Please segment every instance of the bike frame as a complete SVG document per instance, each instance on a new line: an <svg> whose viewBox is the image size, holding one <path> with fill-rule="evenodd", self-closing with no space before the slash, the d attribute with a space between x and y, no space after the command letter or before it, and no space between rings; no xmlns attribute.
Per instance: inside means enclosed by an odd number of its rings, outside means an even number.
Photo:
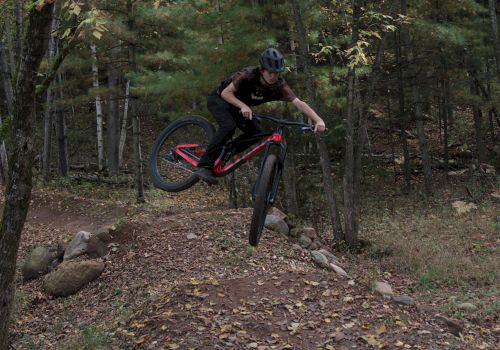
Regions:
<svg viewBox="0 0 500 350"><path fill-rule="evenodd" d="M223 147L221 154L215 162L213 170L214 175L219 177L224 176L233 171L260 153L264 152L259 173L251 195L255 200L255 190L260 182L263 166L272 148L278 148L280 152L275 152L278 159L278 168L273 181L273 188L268 199L268 204L273 204L277 194L280 180L282 175L283 167L287 151L287 146L283 134L285 125L296 125L304 127L303 123L288 122L287 124L280 124L275 132L269 133L265 133L257 136L259 139L265 137L264 139L237 158L230 162L233 152L234 143L230 142ZM198 144L180 144L175 147L175 153L191 165L197 167L199 162L199 158L205 153L206 148L200 148ZM266 116L255 116L266 119L275 120L277 119Z"/></svg>

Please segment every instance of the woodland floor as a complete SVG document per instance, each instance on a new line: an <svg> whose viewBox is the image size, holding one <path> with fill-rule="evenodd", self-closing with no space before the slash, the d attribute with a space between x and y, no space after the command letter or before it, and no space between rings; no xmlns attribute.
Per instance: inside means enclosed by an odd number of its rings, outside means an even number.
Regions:
<svg viewBox="0 0 500 350"><path fill-rule="evenodd" d="M480 310L466 314L457 321L463 328L455 336L438 315L443 312L436 306L447 300L439 292L416 290L413 277L384 272L383 277L393 288L396 294L412 296L417 302L417 306L402 306L374 294L370 289L374 262L348 253L337 253L341 264L352 278L343 278L331 272L317 268L312 262L308 251L294 248L287 238L266 230L258 249L249 248L246 237L252 209L227 209L226 198L198 184L194 189L178 194L150 194L154 199L145 207L111 198L91 199L66 192L43 189L35 190L17 261L19 266L34 247L67 240L79 230L95 231L100 228L114 225L115 249L105 258L106 268L102 276L75 295L65 298L49 298L41 290L41 279L23 283L18 272L15 319L12 329L12 345L17 349L324 349L499 349L500 323L498 312L489 314Z"/></svg>

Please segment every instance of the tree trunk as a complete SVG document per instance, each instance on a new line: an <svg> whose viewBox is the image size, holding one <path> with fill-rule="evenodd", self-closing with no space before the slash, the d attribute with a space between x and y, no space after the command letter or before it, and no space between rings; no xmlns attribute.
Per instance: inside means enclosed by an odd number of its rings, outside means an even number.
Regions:
<svg viewBox="0 0 500 350"><path fill-rule="evenodd" d="M497 76L500 82L500 42L498 32L497 20L496 9L496 0L488 0L489 8L490 19L492 39L493 45L494 47L495 59L497 70Z"/></svg>
<svg viewBox="0 0 500 350"><path fill-rule="evenodd" d="M133 129L133 137L135 168L135 179L137 194L137 203L145 203L144 190L144 185L142 163L142 156L140 136L140 121L136 106L137 100L132 92L130 106ZM135 42L130 42L128 50L130 71L134 72L136 71L135 48ZM128 24L128 28L130 32L133 32L135 23L134 21L133 4L132 0L127 0Z"/></svg>
<svg viewBox="0 0 500 350"><path fill-rule="evenodd" d="M68 159L67 144L66 129L66 125L64 112L60 107L56 113L56 129L58 148L58 172L60 176L67 177L69 168ZM64 96L63 91L60 91L60 99L63 100ZM61 75L58 75L58 79L60 83L62 83L62 79Z"/></svg>
<svg viewBox="0 0 500 350"><path fill-rule="evenodd" d="M333 186L333 180L331 174L331 168L327 148L323 137L317 134L316 138L317 146L323 173L323 181L325 188L325 193L329 207L329 212L332 223L334 238L337 241L344 240L344 235L341 223L336 199ZM310 68L308 56L308 46L306 33L301 16L300 6L298 0L293 0L292 3L295 23L298 37L300 54L299 59L303 68L307 91L308 98L313 108L316 109L314 86L313 77Z"/></svg>
<svg viewBox="0 0 500 350"><path fill-rule="evenodd" d="M20 65L15 92L14 113L12 133L13 147L9 164L9 179L6 190L0 232L0 349L8 349L8 330L15 288L14 279L18 249L22 231L30 203L32 184L32 167L34 160L33 130L35 122L34 106L37 72L46 49L52 17L53 3L47 2L39 12L33 5L27 19L26 41L30 43L25 48Z"/></svg>
<svg viewBox="0 0 500 350"><path fill-rule="evenodd" d="M348 73L347 79L348 85L347 108L347 112L345 136L346 141L345 146L344 177L343 181L344 193L344 209L345 235L346 241L349 246L355 245L357 241L357 234L356 230L357 224L354 184L354 170L355 166L354 151L354 139L356 120L355 122L356 116L354 103L355 83L355 71L351 68Z"/></svg>
<svg viewBox="0 0 500 350"><path fill-rule="evenodd" d="M450 91L448 78L444 78L442 87L443 89L443 104L442 108L443 108L442 112L443 128L443 142L444 164L444 168L447 175L449 171L449 148L448 144L449 134L448 126L450 105Z"/></svg>
<svg viewBox="0 0 500 350"><path fill-rule="evenodd" d="M96 115L97 135L98 161L98 167L99 171L102 171L104 166L104 153L103 130L103 119L101 99L98 93L95 98ZM98 89L99 87L99 81L97 56L96 45L93 43L91 44L92 62L93 88Z"/></svg>
<svg viewBox="0 0 500 350"><path fill-rule="evenodd" d="M7 60L5 49L1 40L0 42L0 77L2 81L3 90L5 95L5 97L7 104L7 110L11 118L14 114L14 101L13 88L11 74Z"/></svg>
<svg viewBox="0 0 500 350"><path fill-rule="evenodd" d="M412 82L412 94L414 109L414 115L416 122L419 144L422 160L424 172L424 189L426 195L432 195L432 172L430 156L428 148L427 139L425 133L423 116L422 105L422 99L421 92L415 81ZM411 38L408 28L405 28L404 33L404 39L407 52L407 64L409 70L415 69L414 64L414 56ZM407 4L406 0L401 0L402 14L407 14Z"/></svg>
<svg viewBox="0 0 500 350"><path fill-rule="evenodd" d="M10 72L9 67L7 63L7 59L4 48L0 40L0 77L2 81L3 88L5 95L7 103L7 110L11 118L12 118L14 111L14 105L13 107L14 100L12 88L12 84ZM4 140L1 140L0 149L0 165L2 169L3 177L3 183L7 185L8 179L8 160L6 148ZM0 117L0 125L2 125L2 120Z"/></svg>
<svg viewBox="0 0 500 350"><path fill-rule="evenodd" d="M48 181L50 179L51 167L52 135L53 119L52 115L53 115L52 107L53 93L50 87L47 90L46 99L44 109L44 136L43 161L42 170L44 181ZM55 51L56 39L52 36L49 41L48 48L48 58L49 66L51 65L55 55ZM52 22L51 28L51 32L55 31L59 25L58 16L56 16L54 11L54 16ZM55 12L57 7L54 7Z"/></svg>
<svg viewBox="0 0 500 350"><path fill-rule="evenodd" d="M293 153L287 156L287 159L284 165L283 174L284 185L285 195L285 200L287 212L292 214L296 216L299 214L299 207L297 198L296 183L296 178L294 169L295 165Z"/></svg>
<svg viewBox="0 0 500 350"><path fill-rule="evenodd" d="M117 61L120 48L118 43L115 43L113 48L110 51L110 56L111 62L109 63L108 80L109 94L107 128L107 152L108 170L110 176L117 176L119 172L119 163L118 158L119 154L119 134L120 130L119 119L119 108L117 92L118 91L119 73L117 66Z"/></svg>
<svg viewBox="0 0 500 350"><path fill-rule="evenodd" d="M0 164L2 175L2 180L4 185L8 183L8 173L9 175L8 166L8 159L5 141L2 140L0 146ZM2 124L2 119L0 116L0 127Z"/></svg>
<svg viewBox="0 0 500 350"><path fill-rule="evenodd" d="M230 174L229 183L229 202L232 208L238 208L238 193L236 181L236 174L234 171Z"/></svg>
<svg viewBox="0 0 500 350"><path fill-rule="evenodd" d="M474 122L476 143L476 152L477 158L479 163L487 163L486 156L486 149L484 141L483 122L483 115L482 110L479 104L475 102L472 107L473 111ZM471 91L474 96L479 96L479 90L477 82L471 79Z"/></svg>
<svg viewBox="0 0 500 350"><path fill-rule="evenodd" d="M23 11L24 0L16 0L15 3L16 28L15 53L15 62L20 63L20 58L22 54L23 50L23 33L24 29L23 16L24 16Z"/></svg>
<svg viewBox="0 0 500 350"><path fill-rule="evenodd" d="M398 74L398 86L399 108L400 137L400 140L403 152L405 186L403 189L403 193L409 193L411 189L411 172L410 155L407 137L406 134L406 130L408 126L408 112L406 111L405 100L404 80L402 64L403 63L402 42L401 37L403 29L400 27L398 32L395 33L397 43L395 45ZM406 7L402 5L401 11L403 15L407 15Z"/></svg>
<svg viewBox="0 0 500 350"><path fill-rule="evenodd" d="M14 71L15 69L16 64L14 49L14 44L12 34L10 29L9 20L9 16L4 16L4 30L7 41L7 45L9 56L9 71Z"/></svg>
<svg viewBox="0 0 500 350"><path fill-rule="evenodd" d="M128 113L130 97L130 80L128 79L126 80L125 99L123 115L121 130L120 134L119 151L119 165L121 166L123 162L123 154L126 140L127 132Z"/></svg>

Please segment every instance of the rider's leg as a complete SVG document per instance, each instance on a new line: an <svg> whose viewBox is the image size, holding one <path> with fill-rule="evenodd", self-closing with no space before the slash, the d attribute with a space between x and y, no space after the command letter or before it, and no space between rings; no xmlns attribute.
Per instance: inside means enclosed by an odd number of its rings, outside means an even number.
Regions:
<svg viewBox="0 0 500 350"><path fill-rule="evenodd" d="M208 109L211 113L219 125L219 127L215 135L210 141L205 154L200 158L199 167L212 169L215 161L220 154L225 143L231 139L236 129L237 125L233 118L233 113L237 112L237 108L233 107L217 95L210 95L208 98L207 105Z"/></svg>
<svg viewBox="0 0 500 350"><path fill-rule="evenodd" d="M235 120L236 124L239 129L243 131L243 134L240 135L233 141L235 145L235 154L239 153L245 150L260 140L261 139L254 136L264 133L258 121L254 119L250 120L243 117L240 114Z"/></svg>

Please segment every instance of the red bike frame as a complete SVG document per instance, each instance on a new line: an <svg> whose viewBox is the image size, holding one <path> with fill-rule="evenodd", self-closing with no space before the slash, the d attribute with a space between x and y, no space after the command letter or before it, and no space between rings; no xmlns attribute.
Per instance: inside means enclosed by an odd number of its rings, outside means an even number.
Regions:
<svg viewBox="0 0 500 350"><path fill-rule="evenodd" d="M227 153L226 149L222 151L221 156L215 161L213 172L215 176L222 176L232 171L255 156L259 154L267 148L265 147L269 144L283 143L284 139L282 135L276 132L274 132L248 151L231 162L225 163L224 157ZM204 148L199 148L197 144L180 144L175 147L175 153L194 167L198 167L198 159L192 156L200 157L205 153L206 149Z"/></svg>

